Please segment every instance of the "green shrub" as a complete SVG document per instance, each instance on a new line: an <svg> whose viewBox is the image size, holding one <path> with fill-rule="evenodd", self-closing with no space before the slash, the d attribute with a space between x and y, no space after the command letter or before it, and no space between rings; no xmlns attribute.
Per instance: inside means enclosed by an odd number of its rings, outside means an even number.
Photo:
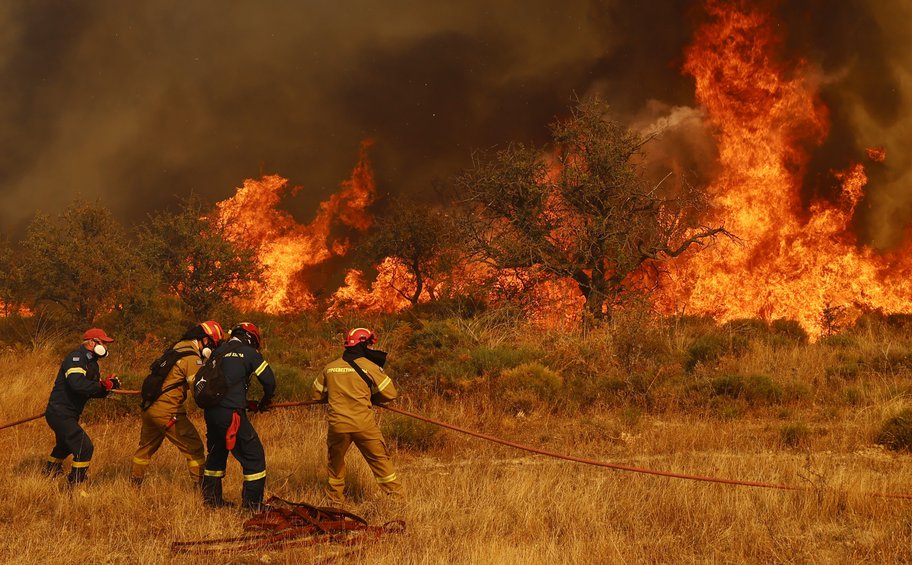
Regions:
<svg viewBox="0 0 912 565"><path fill-rule="evenodd" d="M289 365L270 363L276 379L276 399L291 400L305 399L309 398L313 383L317 375L316 371L305 371L297 367ZM251 390L250 394L252 398L258 398L259 391L255 390ZM253 385L251 389L255 389L257 385Z"/></svg>
<svg viewBox="0 0 912 565"><path fill-rule="evenodd" d="M821 339L819 343L827 347L844 349L849 348L857 347L857 340L854 336L847 334L834 334L832 335L828 335Z"/></svg>
<svg viewBox="0 0 912 565"><path fill-rule="evenodd" d="M669 341L664 333L653 320L632 317L624 323L619 323L615 326L611 341L612 350L617 361L624 370L629 373L651 369L669 355Z"/></svg>
<svg viewBox="0 0 912 565"><path fill-rule="evenodd" d="M444 441L444 436L441 432L441 428L431 424L405 416L397 414L384 415L381 428L385 438L394 441L399 445L418 451L422 451L441 446Z"/></svg>
<svg viewBox="0 0 912 565"><path fill-rule="evenodd" d="M563 388L563 378L550 368L535 362L520 365L512 369L505 370L501 375L499 382L502 398L510 408L518 410L531 411L553 401L555 396Z"/></svg>
<svg viewBox="0 0 912 565"><path fill-rule="evenodd" d="M523 363L537 360L542 357L542 352L520 347L499 346L495 347L478 347L471 350L471 361L478 374L491 373L499 374L502 370L515 367Z"/></svg>
<svg viewBox="0 0 912 565"><path fill-rule="evenodd" d="M912 354L905 351L890 351L883 355L879 355L871 361L872 368L879 373L885 373L904 372L912 368Z"/></svg>
<svg viewBox="0 0 912 565"><path fill-rule="evenodd" d="M825 375L829 378L839 378L851 381L855 380L860 372L862 367L860 362L856 360L838 363L825 368Z"/></svg>
<svg viewBox="0 0 912 565"><path fill-rule="evenodd" d="M875 442L885 446L892 450L912 450L912 409L906 408L896 415L885 421L876 435Z"/></svg>
<svg viewBox="0 0 912 565"><path fill-rule="evenodd" d="M457 328L450 322L446 320L432 321L426 323L411 335L408 344L409 347L415 349L444 349L451 350L456 348L460 344L461 336Z"/></svg>
<svg viewBox="0 0 912 565"><path fill-rule="evenodd" d="M804 446L811 434L810 429L804 423L798 422L786 424L780 431L780 438L783 445L789 448L798 448Z"/></svg>
<svg viewBox="0 0 912 565"><path fill-rule="evenodd" d="M689 372L693 371L698 364L708 364L718 360L725 354L727 347L727 340L717 334L707 334L696 339L687 350L687 359L685 363L685 369Z"/></svg>
<svg viewBox="0 0 912 565"><path fill-rule="evenodd" d="M721 328L724 332L735 335L753 338L769 335L770 331L770 327L765 320L757 318L742 318L731 320L723 324Z"/></svg>
<svg viewBox="0 0 912 565"><path fill-rule="evenodd" d="M743 399L753 405L764 405L777 403L783 399L785 390L769 377L762 375L753 375L746 377L738 375L724 375L713 379L712 384L713 393L717 396L724 396L734 399Z"/></svg>
<svg viewBox="0 0 912 565"><path fill-rule="evenodd" d="M807 344L809 336L806 331L797 320L780 318L773 320L770 326L771 333L775 336L787 338L789 341L801 344Z"/></svg>

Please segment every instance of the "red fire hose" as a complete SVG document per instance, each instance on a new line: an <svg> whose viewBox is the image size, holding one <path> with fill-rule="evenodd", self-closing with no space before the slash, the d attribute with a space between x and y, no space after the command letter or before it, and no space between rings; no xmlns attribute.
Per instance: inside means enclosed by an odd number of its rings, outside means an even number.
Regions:
<svg viewBox="0 0 912 565"><path fill-rule="evenodd" d="M805 487L785 484L744 481L696 475L691 475L622 465L572 456L540 449L509 441L463 428L387 405L379 406L390 411L444 428L496 443L522 450L554 458L590 465L624 471L673 478L732 485L793 491L811 491L811 487ZM902 499L912 499L912 494L898 493L884 493L868 492L867 495L887 498Z"/></svg>
<svg viewBox="0 0 912 565"><path fill-rule="evenodd" d="M387 405L379 405L380 408L440 427L517 449L558 459L616 470L671 478L730 485L793 491L812 491L811 487L774 483L738 480L670 472L611 463L568 455L544 450L477 432ZM270 408L284 408L325 404L325 401L299 401L270 404ZM912 494L867 492L868 496L896 499L912 499ZM0 430L41 418L44 413L0 426ZM132 395L141 393L134 390L111 390L119 394Z"/></svg>
<svg viewBox="0 0 912 565"><path fill-rule="evenodd" d="M27 418L26 418L5 424L0 426L0 430L1 430L17 426L21 424L36 420L44 416L44 412L41 413Z"/></svg>

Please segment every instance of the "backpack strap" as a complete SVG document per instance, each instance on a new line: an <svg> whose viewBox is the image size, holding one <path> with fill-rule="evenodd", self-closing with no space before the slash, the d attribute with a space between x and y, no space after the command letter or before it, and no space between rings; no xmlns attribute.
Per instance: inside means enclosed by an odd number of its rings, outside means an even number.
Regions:
<svg viewBox="0 0 912 565"><path fill-rule="evenodd" d="M184 381L179 381L167 387L164 387L154 400L148 401L144 400L141 404L141 411L145 411L155 403L162 396L166 393L176 389L184 385ZM179 360L192 355L197 355L196 351L192 350L180 351L174 350L177 354L169 371ZM156 365L153 362L153 367Z"/></svg>
<svg viewBox="0 0 912 565"><path fill-rule="evenodd" d="M379 395L373 392L376 385L374 383L361 367L355 363L355 360L347 360L346 362L350 365L361 378L367 385L371 394L371 404L379 404ZM375 397L377 397L378 401L375 401Z"/></svg>

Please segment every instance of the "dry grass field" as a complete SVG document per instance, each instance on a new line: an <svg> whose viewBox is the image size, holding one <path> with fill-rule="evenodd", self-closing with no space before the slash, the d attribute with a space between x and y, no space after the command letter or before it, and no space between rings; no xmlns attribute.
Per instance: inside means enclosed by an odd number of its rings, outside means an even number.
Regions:
<svg viewBox="0 0 912 565"><path fill-rule="evenodd" d="M407 521L407 532L354 548L327 546L227 555L217 561L233 563L292 563L331 559L384 563L912 563L912 501L870 496L874 492L912 493L912 460L906 452L888 451L872 441L885 420L912 404L906 369L863 361L861 370L846 377L846 345L800 344L784 346L756 343L734 355L724 354L686 378L711 383L716 394L703 403L673 403L673 398L697 394L680 374L636 389L642 393L592 405L520 410L493 406L488 395L409 394L401 406L500 437L574 455L633 466L743 480L783 483L810 488L805 493L712 484L627 473L549 459L445 431L426 445L395 435L388 438L409 496L405 505L385 501L356 451L349 454L349 509L377 525L398 517ZM136 490L127 479L139 428L134 397L93 401L82 421L97 446L88 484L73 491L39 473L54 440L43 419L0 432L0 561L7 563L111 563L214 562L212 558L170 555L171 541L240 535L244 515L235 510L205 510L176 449L166 443L152 462L145 485ZM303 407L252 416L265 447L268 465L267 493L319 505L325 464L323 409ZM59 346L3 352L4 386L0 401L0 423L42 412L59 360ZM725 395L733 371L741 375L770 374L779 392L766 404L745 393ZM906 342L871 335L850 345L856 359L896 358L908 350ZM230 458L225 497L239 499L241 468ZM666 339L670 350L685 351L694 340L677 335ZM119 351L103 368L117 370L127 356ZM381 412L382 425L403 424L388 412ZM388 347L403 349L393 331ZM552 336L551 346L560 349L560 340ZM192 415L202 433L200 413Z"/></svg>

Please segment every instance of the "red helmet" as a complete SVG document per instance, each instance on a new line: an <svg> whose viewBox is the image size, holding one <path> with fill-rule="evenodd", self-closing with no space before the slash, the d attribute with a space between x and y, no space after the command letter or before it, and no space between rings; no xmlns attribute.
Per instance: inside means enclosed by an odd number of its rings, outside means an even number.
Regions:
<svg viewBox="0 0 912 565"><path fill-rule="evenodd" d="M210 337L216 345L220 344L225 338L225 334L219 323L213 320L208 320L210 321L202 322L200 325L206 335Z"/></svg>
<svg viewBox="0 0 912 565"><path fill-rule="evenodd" d="M231 331L231 335L234 336L241 332L245 332L251 336L255 341L254 347L260 349L262 343L259 329L253 323L247 322L243 322L236 325Z"/></svg>
<svg viewBox="0 0 912 565"><path fill-rule="evenodd" d="M355 328L347 332L344 342L344 347L351 347L363 342L370 346L376 343L376 335L370 329L364 328Z"/></svg>

